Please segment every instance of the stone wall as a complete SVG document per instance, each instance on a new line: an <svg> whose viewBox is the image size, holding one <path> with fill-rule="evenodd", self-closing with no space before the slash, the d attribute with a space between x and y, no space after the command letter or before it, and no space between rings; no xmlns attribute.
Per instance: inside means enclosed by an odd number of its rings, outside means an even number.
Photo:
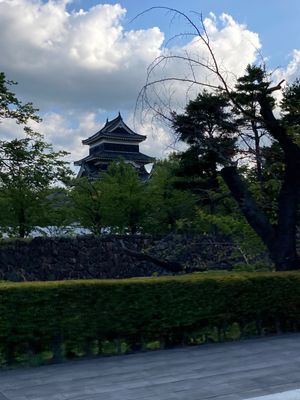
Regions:
<svg viewBox="0 0 300 400"><path fill-rule="evenodd" d="M169 269L171 264L180 266L174 271L183 271L187 272L220 269L230 270L238 264L246 263L243 255L237 251L237 247L226 238L218 238L206 235L199 236L171 235L159 238L154 238L150 236L133 235L129 236L109 235L101 237L85 236L80 236L73 238L35 238L31 240L0 241L0 280L25 281L46 280L83 279L114 278L122 278L168 274L164 268L152 262L153 257L157 260L167 261ZM151 261L138 258L134 253L143 252L151 256ZM267 264L265 252L256 261L262 261ZM124 248L131 250L130 255Z"/></svg>
<svg viewBox="0 0 300 400"><path fill-rule="evenodd" d="M128 248L135 251L140 251L155 244L155 240L148 236L105 236L100 238L91 236L81 236L74 238L35 238L29 241L17 240L0 243L0 280L22 281L49 280L80 279L107 278L122 278L144 276L150 276L154 274L163 274L167 272L150 262L137 259L123 252L122 243Z"/></svg>

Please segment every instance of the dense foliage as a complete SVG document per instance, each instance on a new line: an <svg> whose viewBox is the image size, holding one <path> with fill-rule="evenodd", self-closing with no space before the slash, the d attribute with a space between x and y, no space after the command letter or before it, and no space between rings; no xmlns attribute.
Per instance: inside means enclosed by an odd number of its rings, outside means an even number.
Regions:
<svg viewBox="0 0 300 400"><path fill-rule="evenodd" d="M199 274L174 277L123 280L81 281L33 283L0 283L0 293L2 300L0 310L0 362L3 366L13 363L39 363L54 359L60 359L91 354L121 353L141 349L164 347L182 344L198 344L208 341L217 341L237 339L243 337L286 331L298 331L300 327L300 275L296 273L249 273L247 274Z"/></svg>
<svg viewBox="0 0 300 400"><path fill-rule="evenodd" d="M14 93L10 91L10 86L14 85L17 83L8 79L7 81L5 74L2 72L0 72L0 122L4 119L11 119L15 120L19 124L26 124L29 120L33 120L39 123L40 119L36 114L37 109L35 109L31 103L22 104L22 102L18 99Z"/></svg>
<svg viewBox="0 0 300 400"><path fill-rule="evenodd" d="M85 228L97 235L106 233L137 234L141 233L162 234L176 233L221 235L224 239L238 248L248 265L264 260L266 251L278 270L298 269L300 264L297 252L297 225L299 217L300 160L299 133L299 112L300 80L284 88L279 112L272 93L282 87L273 87L270 77L261 66L248 66L244 75L237 79L235 87L229 91L227 87L200 92L196 98L188 103L183 114L171 113L173 129L178 138L188 145L187 150L155 164L148 181L141 181L136 170L130 165L121 159L111 164L106 172L101 173L98 180L85 178L69 180L70 172L62 158L67 153L54 151L52 145L45 142L44 138L30 128L30 121L40 121L31 103L23 105L9 89L15 83L7 80L4 74L0 74L0 119L11 119L24 127L24 137L0 142L0 226L5 235L24 237L41 228L46 233L70 233L78 228ZM67 184L64 188L54 186L58 182Z"/></svg>
<svg viewBox="0 0 300 400"><path fill-rule="evenodd" d="M75 179L72 183L69 198L69 206L73 215L73 221L79 221L82 226L90 230L97 235L105 232L124 233L145 233L162 234L176 231L179 222L183 219L192 219L196 214L196 198L191 192L179 190L175 188L177 161L173 160L158 162L155 166L150 179L145 182L141 181L136 170L130 165L120 159L109 166L107 171L99 175L100 180L90 180L86 178Z"/></svg>
<svg viewBox="0 0 300 400"><path fill-rule="evenodd" d="M286 86L281 103L281 115L275 115L275 100L271 94L275 91L280 90L281 86L273 86L270 77L261 66L248 66L244 76L237 79L235 88L231 90L225 85L224 90L219 89L209 93L204 90L196 98L187 104L184 114L172 114L173 126L180 140L188 144L188 150L179 155L180 161L179 176L188 178L183 182L188 189L205 194L199 197L201 202L210 206L209 212L214 216L224 216L224 190L221 182L225 182L230 195L236 202L243 217L265 245L273 262L278 270L300 269L300 263L296 248L297 221L299 210L300 176L299 118L300 114L300 81L296 80L293 84Z"/></svg>
<svg viewBox="0 0 300 400"><path fill-rule="evenodd" d="M2 227L11 234L17 233L18 237L25 237L33 230L35 226L44 225L49 221L44 212L50 200L48 197L51 185L59 181L65 181L68 177L70 172L62 158L67 152L55 152L50 144L46 143L40 134L32 133L24 138L7 141L0 141L0 186L1 190L0 197L1 208L0 217Z"/></svg>
<svg viewBox="0 0 300 400"><path fill-rule="evenodd" d="M11 119L23 127L23 137L7 140L0 140L0 221L1 229L10 235L25 237L37 226L49 224L49 220L45 211L50 202L49 193L51 186L57 182L67 180L71 174L66 162L62 158L68 153L63 151L54 151L52 145L46 142L41 134L34 132L30 125L31 121L39 122L40 118L36 114L37 109L33 108L31 103L22 104L17 98L15 94L10 91L9 87L16 83L6 80L4 73L0 73L0 120Z"/></svg>

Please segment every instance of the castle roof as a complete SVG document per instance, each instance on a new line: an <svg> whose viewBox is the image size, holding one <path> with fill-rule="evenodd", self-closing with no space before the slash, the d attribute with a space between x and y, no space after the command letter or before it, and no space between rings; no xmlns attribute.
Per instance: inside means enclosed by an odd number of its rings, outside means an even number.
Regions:
<svg viewBox="0 0 300 400"><path fill-rule="evenodd" d="M98 162L96 161L104 162L102 161L107 162L114 161L121 158L126 160L140 163L145 164L151 163L155 160L153 158L139 152L134 153L132 152L126 152L108 151L104 151L98 154L89 155L81 160L75 162L74 165L79 166L87 162Z"/></svg>
<svg viewBox="0 0 300 400"><path fill-rule="evenodd" d="M144 141L146 138L146 136L137 134L128 127L124 122L122 118L120 112L117 117L110 121L107 120L106 124L100 130L90 137L82 141L82 143L87 145L91 145L95 143L100 142L105 139L115 139L123 141L132 142L136 142L138 143Z"/></svg>

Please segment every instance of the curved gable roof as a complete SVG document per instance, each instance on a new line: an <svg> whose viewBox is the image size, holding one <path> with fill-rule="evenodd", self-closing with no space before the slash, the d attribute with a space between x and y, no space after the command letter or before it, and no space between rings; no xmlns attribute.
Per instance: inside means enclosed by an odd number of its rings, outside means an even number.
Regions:
<svg viewBox="0 0 300 400"><path fill-rule="evenodd" d="M103 139L109 139L109 138L129 141L140 142L144 141L146 138L146 136L137 134L128 127L124 122L122 118L120 112L117 117L110 121L107 120L103 128L93 135L87 139L83 140L82 143L85 144L90 145Z"/></svg>

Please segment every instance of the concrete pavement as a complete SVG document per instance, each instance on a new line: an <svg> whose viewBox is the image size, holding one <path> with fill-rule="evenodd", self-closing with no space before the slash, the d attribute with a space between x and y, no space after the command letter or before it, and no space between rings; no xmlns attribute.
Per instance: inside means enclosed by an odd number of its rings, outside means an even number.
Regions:
<svg viewBox="0 0 300 400"><path fill-rule="evenodd" d="M292 400L300 398L300 381L300 334L289 335L218 344L213 344L120 356L75 361L62 364L0 372L0 400L196 400L239 400L267 396L264 400ZM282 396L271 394L285 392Z"/></svg>

